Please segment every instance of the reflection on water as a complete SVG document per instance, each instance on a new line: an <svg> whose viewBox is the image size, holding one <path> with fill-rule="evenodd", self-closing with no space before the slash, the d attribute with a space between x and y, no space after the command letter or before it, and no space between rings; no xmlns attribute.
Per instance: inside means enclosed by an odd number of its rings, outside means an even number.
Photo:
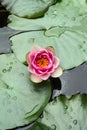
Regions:
<svg viewBox="0 0 87 130"><path fill-rule="evenodd" d="M67 96L71 96L72 95L80 92L81 93L86 93L87 95L87 62L71 70L67 71L65 71L63 75L60 77L62 85L62 88L61 93L66 95Z"/></svg>

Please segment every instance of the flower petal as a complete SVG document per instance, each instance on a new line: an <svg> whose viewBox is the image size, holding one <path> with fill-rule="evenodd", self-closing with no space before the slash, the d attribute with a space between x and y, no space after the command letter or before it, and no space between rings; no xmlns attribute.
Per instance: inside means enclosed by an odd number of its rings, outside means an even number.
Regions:
<svg viewBox="0 0 87 130"><path fill-rule="evenodd" d="M56 78L62 75L63 71L63 70L60 66L50 75L55 78Z"/></svg>
<svg viewBox="0 0 87 130"><path fill-rule="evenodd" d="M54 55L55 53L55 51L53 47L51 46L47 46L45 49L52 52Z"/></svg>
<svg viewBox="0 0 87 130"><path fill-rule="evenodd" d="M54 64L53 62L54 68L57 68L59 66L60 60L60 59L55 56L54 59Z"/></svg>
<svg viewBox="0 0 87 130"><path fill-rule="evenodd" d="M31 74L30 78L32 82L39 83L43 81L42 79L37 76L33 74Z"/></svg>
<svg viewBox="0 0 87 130"><path fill-rule="evenodd" d="M34 45L31 50L31 52L37 52L41 50L41 47L37 46L39 45Z"/></svg>
<svg viewBox="0 0 87 130"><path fill-rule="evenodd" d="M50 77L50 75L47 71L47 73L45 73L41 75L40 74L41 79L46 80Z"/></svg>
<svg viewBox="0 0 87 130"><path fill-rule="evenodd" d="M39 46L33 46L29 55L28 61L29 59L31 65L32 63L32 61L33 63L38 53L40 53L41 49Z"/></svg>
<svg viewBox="0 0 87 130"><path fill-rule="evenodd" d="M29 65L29 56L30 52L29 51L26 55L26 60Z"/></svg>

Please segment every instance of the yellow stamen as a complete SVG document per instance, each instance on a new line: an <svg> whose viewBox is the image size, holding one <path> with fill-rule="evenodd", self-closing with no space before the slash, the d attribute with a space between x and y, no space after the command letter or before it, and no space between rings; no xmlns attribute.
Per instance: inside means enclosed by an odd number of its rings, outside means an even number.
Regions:
<svg viewBox="0 0 87 130"><path fill-rule="evenodd" d="M42 68L46 68L44 67L48 66L49 62L47 58L45 57L47 56L41 56L43 57L39 57L36 62L37 66L41 67Z"/></svg>

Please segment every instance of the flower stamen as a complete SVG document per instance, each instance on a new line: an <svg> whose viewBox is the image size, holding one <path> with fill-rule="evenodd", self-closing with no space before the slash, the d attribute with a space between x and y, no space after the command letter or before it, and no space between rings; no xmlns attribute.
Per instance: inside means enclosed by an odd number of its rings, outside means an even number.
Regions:
<svg viewBox="0 0 87 130"><path fill-rule="evenodd" d="M38 66L42 68L44 68L48 66L49 64L49 62L46 56L43 56L39 57L36 61L37 66Z"/></svg>

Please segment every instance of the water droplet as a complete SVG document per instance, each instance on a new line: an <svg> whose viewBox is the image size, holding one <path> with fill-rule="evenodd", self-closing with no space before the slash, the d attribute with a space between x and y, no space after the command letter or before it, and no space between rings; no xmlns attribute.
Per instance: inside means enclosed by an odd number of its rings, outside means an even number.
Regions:
<svg viewBox="0 0 87 130"><path fill-rule="evenodd" d="M51 127L53 130L56 130L56 125L54 124L52 124Z"/></svg>
<svg viewBox="0 0 87 130"><path fill-rule="evenodd" d="M73 120L73 124L76 125L77 124L77 120Z"/></svg>
<svg viewBox="0 0 87 130"><path fill-rule="evenodd" d="M79 48L82 49L82 45L79 45Z"/></svg>
<svg viewBox="0 0 87 130"><path fill-rule="evenodd" d="M68 106L66 105L63 107L66 109L68 109Z"/></svg>
<svg viewBox="0 0 87 130"><path fill-rule="evenodd" d="M57 11L55 10L53 13L53 15L57 15Z"/></svg>
<svg viewBox="0 0 87 130"><path fill-rule="evenodd" d="M11 109L7 109L7 112L10 113L13 111Z"/></svg>
<svg viewBox="0 0 87 130"><path fill-rule="evenodd" d="M24 76L24 73L20 73L21 76Z"/></svg>
<svg viewBox="0 0 87 130"><path fill-rule="evenodd" d="M10 66L9 69L12 69L12 66Z"/></svg>
<svg viewBox="0 0 87 130"><path fill-rule="evenodd" d="M11 98L14 100L17 100L17 96L15 96Z"/></svg>
<svg viewBox="0 0 87 130"><path fill-rule="evenodd" d="M76 18L74 17L72 17L72 19L74 22Z"/></svg>
<svg viewBox="0 0 87 130"><path fill-rule="evenodd" d="M8 71L5 69L3 69L2 72L5 73Z"/></svg>
<svg viewBox="0 0 87 130"><path fill-rule="evenodd" d="M7 92L7 99L9 99L11 97Z"/></svg>
<svg viewBox="0 0 87 130"><path fill-rule="evenodd" d="M34 43L35 39L36 38L30 38L29 42L28 42L30 45L30 41Z"/></svg>
<svg viewBox="0 0 87 130"><path fill-rule="evenodd" d="M83 41L83 43L86 43L86 41Z"/></svg>
<svg viewBox="0 0 87 130"><path fill-rule="evenodd" d="M14 62L10 62L10 65L14 64L12 63Z"/></svg>
<svg viewBox="0 0 87 130"><path fill-rule="evenodd" d="M72 129L72 127L73 126L69 125L69 129Z"/></svg>
<svg viewBox="0 0 87 130"><path fill-rule="evenodd" d="M10 66L8 70L9 71L11 71L12 67Z"/></svg>
<svg viewBox="0 0 87 130"><path fill-rule="evenodd" d="M85 48L84 50L83 48L83 52L86 52Z"/></svg>

